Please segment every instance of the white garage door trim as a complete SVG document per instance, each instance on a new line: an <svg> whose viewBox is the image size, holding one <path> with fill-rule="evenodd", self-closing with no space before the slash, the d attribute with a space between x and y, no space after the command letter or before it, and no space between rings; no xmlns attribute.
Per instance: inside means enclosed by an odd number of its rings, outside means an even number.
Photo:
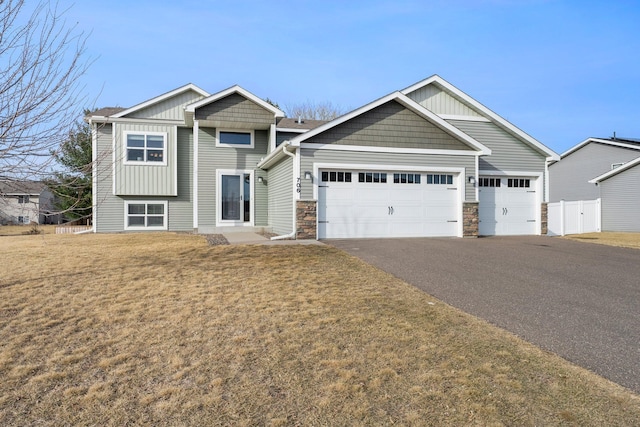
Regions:
<svg viewBox="0 0 640 427"><path fill-rule="evenodd" d="M359 164L329 163L313 163L313 196L315 200L319 200L319 187L321 175L321 170L331 169L334 170L357 171L414 172L427 173L431 172L438 173L448 173L457 175L458 183L458 187L456 200L457 218L456 235L461 238L463 233L462 203L464 202L465 192L465 168L439 167L421 167L401 165ZM317 222L316 227L320 226Z"/></svg>
<svg viewBox="0 0 640 427"><path fill-rule="evenodd" d="M536 218L535 227L535 234L541 234L541 205L543 200L544 190L544 173L540 172L522 171L498 171L480 170L478 176L480 177L485 176L485 177L489 176L505 178L514 177L535 179L535 187L532 188L535 190L535 220ZM480 201L480 196L478 193L478 201ZM478 215L482 215L480 211Z"/></svg>

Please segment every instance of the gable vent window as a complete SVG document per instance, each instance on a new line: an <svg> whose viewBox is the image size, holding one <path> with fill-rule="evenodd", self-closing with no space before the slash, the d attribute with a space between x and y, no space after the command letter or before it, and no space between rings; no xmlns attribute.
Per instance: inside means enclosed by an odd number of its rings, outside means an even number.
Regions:
<svg viewBox="0 0 640 427"><path fill-rule="evenodd" d="M126 163L166 164L166 134L158 133L125 133L126 143Z"/></svg>
<svg viewBox="0 0 640 427"><path fill-rule="evenodd" d="M513 188L529 188L530 186L530 179L515 179L509 178L508 181L508 187Z"/></svg>
<svg viewBox="0 0 640 427"><path fill-rule="evenodd" d="M442 185L452 185L453 183L453 175L445 174L427 174L427 184Z"/></svg>
<svg viewBox="0 0 640 427"><path fill-rule="evenodd" d="M387 173L369 172L359 172L358 177L358 182L363 183L387 183Z"/></svg>
<svg viewBox="0 0 640 427"><path fill-rule="evenodd" d="M501 179L499 178L479 178L478 183L479 187L501 187Z"/></svg>
<svg viewBox="0 0 640 427"><path fill-rule="evenodd" d="M324 171L323 171L321 175L322 182L352 182L352 174L353 173L349 172Z"/></svg>

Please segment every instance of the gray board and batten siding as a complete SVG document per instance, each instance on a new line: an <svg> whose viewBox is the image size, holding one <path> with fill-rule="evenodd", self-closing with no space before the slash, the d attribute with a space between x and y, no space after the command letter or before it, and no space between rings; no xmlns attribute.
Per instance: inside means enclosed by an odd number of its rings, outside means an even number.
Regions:
<svg viewBox="0 0 640 427"><path fill-rule="evenodd" d="M117 123L115 127L115 148L116 158L115 191L117 195L126 196L138 196L142 195L155 196L177 196L176 177L178 171L177 160L174 154L176 150L176 125ZM125 132L139 133L152 132L163 133L166 137L166 143L165 152L166 164L125 164L126 148Z"/></svg>
<svg viewBox="0 0 640 427"><path fill-rule="evenodd" d="M395 101L391 101L364 113L344 123L340 124L305 141L313 143L400 148L438 149L473 151L473 149L448 133Z"/></svg>
<svg viewBox="0 0 640 427"><path fill-rule="evenodd" d="M251 170L255 171L254 180L254 226L268 226L267 190L264 185L257 185L257 176L266 177L256 166L259 161L267 155L269 133L265 130L255 130L254 148L216 147L216 129L199 127L198 147L198 228L206 231L216 227L216 173L217 169L230 170Z"/></svg>
<svg viewBox="0 0 640 427"><path fill-rule="evenodd" d="M415 101L422 106L437 114L444 114L461 116L482 117L482 115L474 109L448 93L432 84L416 90L408 94L408 97Z"/></svg>
<svg viewBox="0 0 640 427"><path fill-rule="evenodd" d="M301 152L301 171L313 171L313 163L336 164L353 164L408 167L425 168L436 171L440 168L463 168L466 175L475 173L475 156L471 155L467 156L453 155L419 154L389 153L354 151L341 151L304 148ZM313 200L313 186L311 182L302 178L301 199L306 200ZM465 183L465 189L464 196L467 201L475 201L475 187L464 178L460 181Z"/></svg>
<svg viewBox="0 0 640 427"><path fill-rule="evenodd" d="M189 104L191 104L203 99L202 95L192 90L190 90L164 101L133 112L125 117L132 118L166 120L178 120L182 121L185 119L184 114L184 107Z"/></svg>
<svg viewBox="0 0 640 427"><path fill-rule="evenodd" d="M191 130L186 128L177 128L177 135L176 160L177 164L177 196L119 196L113 194L113 173L112 132L113 128L111 124L98 125L97 136L97 155L95 171L97 188L94 213L96 232L120 232L124 230L125 224L125 201L167 201L167 213L168 229L172 231L193 231L193 202L192 198L193 182L192 172L193 162L193 142Z"/></svg>
<svg viewBox="0 0 640 427"><path fill-rule="evenodd" d="M280 235L288 234L293 231L293 210L294 206L293 185L293 159L287 156L278 163L270 167L268 171L267 185L268 191L268 209L271 227L273 232Z"/></svg>
<svg viewBox="0 0 640 427"><path fill-rule="evenodd" d="M640 219L638 215L640 211L640 167L635 166L604 180L599 182L601 202L601 231L630 232L640 232Z"/></svg>
<svg viewBox="0 0 640 427"><path fill-rule="evenodd" d="M613 164L631 161L640 156L640 146L638 150L593 142L591 142L564 157L561 161L551 164L549 168L550 184L550 202L564 201L592 200L600 197L600 191L596 185L588 181L611 170Z"/></svg>

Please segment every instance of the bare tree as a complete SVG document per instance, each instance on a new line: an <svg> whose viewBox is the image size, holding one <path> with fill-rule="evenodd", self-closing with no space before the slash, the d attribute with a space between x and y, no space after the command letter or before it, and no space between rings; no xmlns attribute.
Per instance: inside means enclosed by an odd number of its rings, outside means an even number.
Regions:
<svg viewBox="0 0 640 427"><path fill-rule="evenodd" d="M80 82L90 63L84 59L86 36L74 26L69 26L64 19L65 10L59 11L58 4L43 0L34 5L21 0L0 0L0 178L7 180L40 180L51 171L52 153L56 152L73 128L86 102Z"/></svg>
<svg viewBox="0 0 640 427"><path fill-rule="evenodd" d="M331 120L345 113L344 109L338 106L334 106L331 102L324 102L318 103L307 101L306 102L292 105L287 105L286 111L288 117L295 118L299 118L313 120Z"/></svg>

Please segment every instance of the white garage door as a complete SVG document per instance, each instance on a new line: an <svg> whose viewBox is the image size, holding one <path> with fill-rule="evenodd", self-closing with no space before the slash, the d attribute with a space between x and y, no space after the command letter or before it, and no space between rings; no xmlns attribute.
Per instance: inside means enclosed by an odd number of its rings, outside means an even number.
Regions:
<svg viewBox="0 0 640 427"><path fill-rule="evenodd" d="M338 170L321 170L318 191L318 238L420 237L429 236L457 236L460 211L459 175L450 173Z"/></svg>
<svg viewBox="0 0 640 427"><path fill-rule="evenodd" d="M479 235L530 235L537 234L538 226L536 203L536 179L528 177L480 177L478 182L479 190Z"/></svg>

